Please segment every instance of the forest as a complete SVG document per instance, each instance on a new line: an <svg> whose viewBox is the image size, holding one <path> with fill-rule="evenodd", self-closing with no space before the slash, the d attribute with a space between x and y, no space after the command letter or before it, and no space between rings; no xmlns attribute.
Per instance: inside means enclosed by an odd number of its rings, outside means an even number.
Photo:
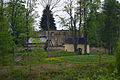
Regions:
<svg viewBox="0 0 120 80"><path fill-rule="evenodd" d="M0 0L0 80L120 80L120 0ZM50 31L56 31L60 27L61 27L70 34L70 39L71 37L73 47L71 48L75 51L71 52L66 50L52 51L50 49L51 46L50 43L51 38ZM78 51L79 41L83 36L83 44L84 48L83 49L84 52L83 55L79 49ZM46 41L44 40L37 39L39 36L41 39L39 32L44 32L47 31L47 37L45 37ZM38 4L42 6L37 8L42 9L42 17L35 11ZM57 13L54 13L54 10L60 7L64 7L62 9L57 11ZM37 38L31 44L30 42L30 38ZM37 25L36 24L39 17L39 21L38 30L36 30ZM92 52L91 48L95 48L97 50L94 52ZM87 45L91 46L90 47L90 52L88 53L88 49ZM31 48L31 45L35 45L36 46ZM60 13L64 15L65 16L61 16ZM107 51L105 53L103 49ZM58 20L56 23L56 19ZM56 38L57 40L57 35Z"/></svg>

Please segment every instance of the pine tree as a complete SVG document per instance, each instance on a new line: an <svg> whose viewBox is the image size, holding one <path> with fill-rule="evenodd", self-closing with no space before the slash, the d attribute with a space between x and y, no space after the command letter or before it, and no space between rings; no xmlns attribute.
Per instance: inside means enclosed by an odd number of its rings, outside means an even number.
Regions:
<svg viewBox="0 0 120 80"><path fill-rule="evenodd" d="M47 7L43 10L43 14L40 22L40 28L44 30L48 30L47 25L47 15L49 15L49 29L52 30L56 30L55 22L52 12L49 7L50 6L45 6ZM48 14L47 11L51 12Z"/></svg>

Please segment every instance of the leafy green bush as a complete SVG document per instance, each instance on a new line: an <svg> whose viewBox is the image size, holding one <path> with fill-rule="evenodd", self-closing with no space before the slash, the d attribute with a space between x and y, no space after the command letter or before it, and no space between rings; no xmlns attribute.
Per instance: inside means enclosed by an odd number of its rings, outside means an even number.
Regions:
<svg viewBox="0 0 120 80"><path fill-rule="evenodd" d="M120 76L120 38L119 41L117 43L117 47L115 52L116 56L116 66L119 74Z"/></svg>

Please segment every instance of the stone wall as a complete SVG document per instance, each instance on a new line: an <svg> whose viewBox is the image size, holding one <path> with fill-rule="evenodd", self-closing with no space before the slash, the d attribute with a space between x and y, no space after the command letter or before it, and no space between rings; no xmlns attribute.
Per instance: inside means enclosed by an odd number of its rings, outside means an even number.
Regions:
<svg viewBox="0 0 120 80"><path fill-rule="evenodd" d="M49 31L50 35L50 40L51 38L50 45L50 46L55 47L59 47L64 45L66 40L66 39L71 37L71 34L69 30L51 30L53 31ZM37 34L40 35L37 37L48 37L48 31L41 31ZM82 37L83 37L83 35L79 35Z"/></svg>
<svg viewBox="0 0 120 80"><path fill-rule="evenodd" d="M65 47L64 46L62 47L51 47L49 48L51 52L52 51L61 51L62 50L63 51Z"/></svg>
<svg viewBox="0 0 120 80"><path fill-rule="evenodd" d="M90 53L95 53L100 52L104 54L108 53L108 50L104 48L96 47L90 47Z"/></svg>
<svg viewBox="0 0 120 80"><path fill-rule="evenodd" d="M51 38L50 45L50 46L55 47L59 47L57 46L61 47L60 46L62 47L64 45L65 41L70 35L70 33L66 30L58 30L54 31L49 31L50 35L50 40ZM48 31L41 31L38 33L39 37L48 37Z"/></svg>

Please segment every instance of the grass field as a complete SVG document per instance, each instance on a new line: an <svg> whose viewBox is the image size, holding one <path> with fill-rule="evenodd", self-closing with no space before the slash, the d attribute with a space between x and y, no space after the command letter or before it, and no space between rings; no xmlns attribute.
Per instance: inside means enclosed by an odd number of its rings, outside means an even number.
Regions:
<svg viewBox="0 0 120 80"><path fill-rule="evenodd" d="M100 56L96 53L92 53L88 55L79 55L79 53L75 53L62 51L56 52L50 52L50 58L47 57L47 52L43 51L39 52L35 51L31 51L30 54L29 58L26 58L25 53L16 53L17 59L18 57L21 59L15 62L14 63L12 67L9 65L12 64L8 61L9 63L2 69L0 69L1 74L0 75L0 80L118 80L119 78L120 77L115 75L117 72L115 66L115 58L113 55L101 54L102 57L98 57ZM10 54L9 58L12 57Z"/></svg>

